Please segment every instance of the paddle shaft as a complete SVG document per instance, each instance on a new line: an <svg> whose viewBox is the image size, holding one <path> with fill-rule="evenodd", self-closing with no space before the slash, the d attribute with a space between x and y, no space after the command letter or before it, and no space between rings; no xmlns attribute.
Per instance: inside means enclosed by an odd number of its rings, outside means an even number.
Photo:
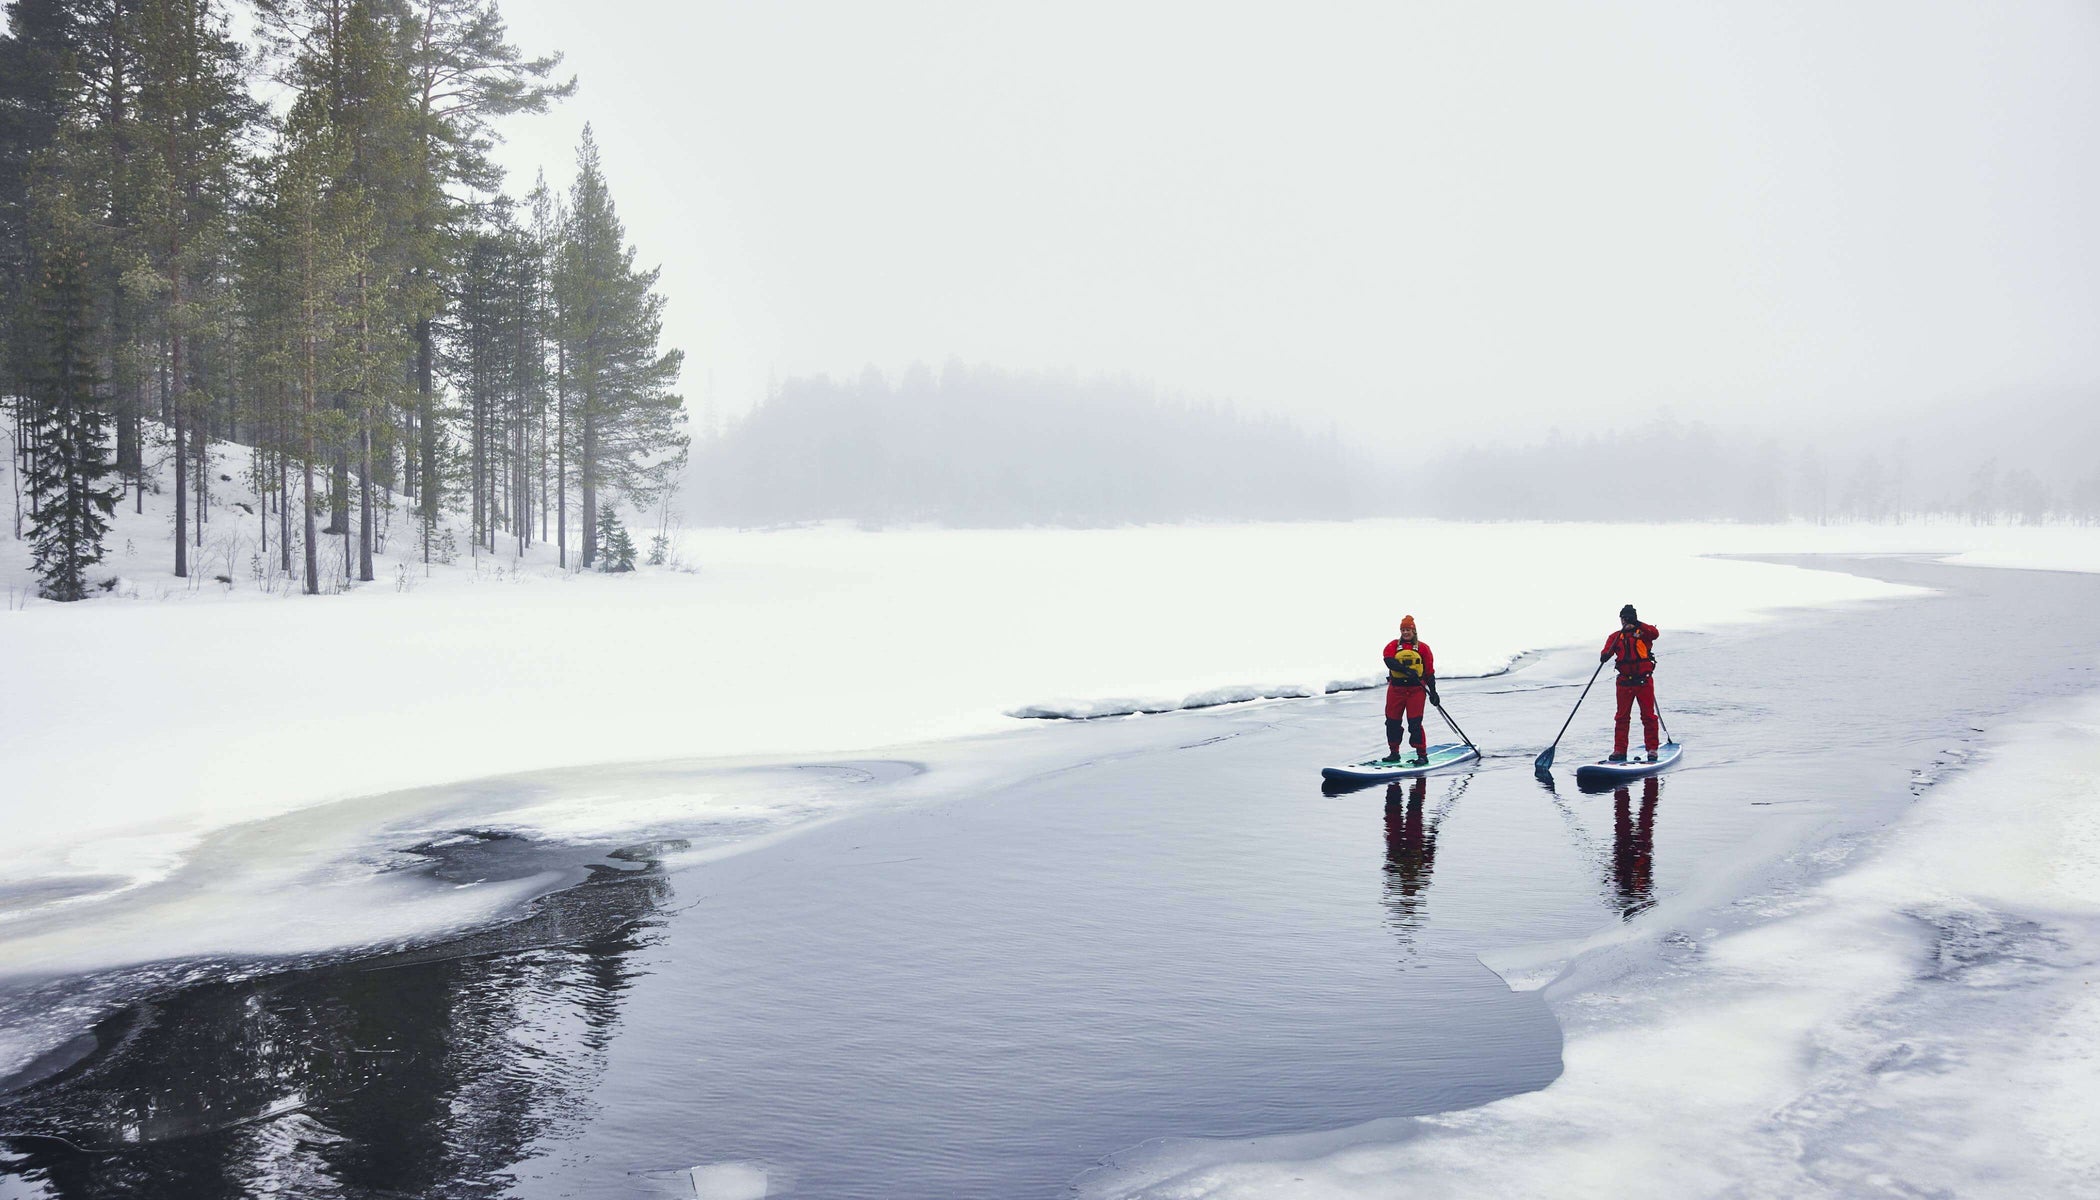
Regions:
<svg viewBox="0 0 2100 1200"><path fill-rule="evenodd" d="M1550 764L1551 758L1559 742L1572 722L1574 716L1601 673L1605 660L1601 659L1591 679L1586 685L1552 744L1541 754L1539 765L1543 767Z"/></svg>
<svg viewBox="0 0 2100 1200"><path fill-rule="evenodd" d="M1478 748L1452 718L1439 702L1435 706L1440 715L1461 738L1468 747L1478 752Z"/></svg>

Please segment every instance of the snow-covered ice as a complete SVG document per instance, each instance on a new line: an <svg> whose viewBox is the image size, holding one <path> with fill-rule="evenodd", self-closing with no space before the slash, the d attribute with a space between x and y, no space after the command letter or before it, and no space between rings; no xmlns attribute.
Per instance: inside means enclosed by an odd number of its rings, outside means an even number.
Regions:
<svg viewBox="0 0 2100 1200"><path fill-rule="evenodd" d="M2100 698L2086 697L2005 728L1971 768L1927 789L1909 816L1876 841L1838 848L1851 863L1800 891L1749 897L1738 907L1776 915L1709 928L1646 920L1580 955L1547 991L1566 1029L1565 1074L1551 1087L1470 1110L1308 1136L1149 1144L1084 1179L1081 1194L1092 1199L1225 1200L1242 1197L1535 1196L2100 1196L2100 1160L2091 1131L2100 1104Z"/></svg>
<svg viewBox="0 0 2100 1200"><path fill-rule="evenodd" d="M690 1173L694 1193L698 1200L764 1200L768 1193L769 1183L768 1173L762 1168L748 1163L734 1162L693 1167Z"/></svg>

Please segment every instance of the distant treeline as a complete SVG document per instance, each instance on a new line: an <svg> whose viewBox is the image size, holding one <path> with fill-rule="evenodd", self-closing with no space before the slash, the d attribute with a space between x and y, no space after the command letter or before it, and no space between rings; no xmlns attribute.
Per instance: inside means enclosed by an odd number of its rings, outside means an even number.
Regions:
<svg viewBox="0 0 2100 1200"><path fill-rule="evenodd" d="M984 527L1027 525L1097 526L1164 521L1342 518L1370 512L1371 491L1338 437L1311 434L1282 419L1249 417L1223 405L1177 401L1129 379L1018 371L952 364L938 371L916 365L893 382L871 369L849 383L821 377L792 379L755 410L716 435L695 441L687 514L703 522L760 525L839 518L879 524L922 522Z"/></svg>
<svg viewBox="0 0 2100 1200"><path fill-rule="evenodd" d="M1432 460L1419 479L1395 497L1396 507L1411 514L1451 519L1541 519L1595 521L1892 522L1952 518L1984 523L2100 522L2100 467L2084 457L2083 468L2034 464L2063 456L2038 452L2012 462L1997 451L2021 449L1979 433L1970 439L1889 437L1877 448L1860 448L1861 438L1835 443L1745 437L1700 425L1659 420L1639 428L1575 437L1555 432L1541 442L1518 446L1471 446ZM2079 434L2039 421L2033 426L2077 442Z"/></svg>
<svg viewBox="0 0 2100 1200"><path fill-rule="evenodd" d="M939 372L916 366L894 382L871 370L849 383L822 377L793 379L749 415L695 444L687 515L702 522L759 525L842 518L877 524L923 522L962 526L1099 525L1183 520L1320 519L1403 515L1464 520L1867 522L1956 519L1991 523L2100 522L2100 423L2078 403L1978 405L1907 417L1898 432L1868 427L1806 436L1757 436L1664 417L1630 428L1511 444L1431 446L1419 461L1384 462L1366 447L1223 406L1177 402L1131 380L950 365Z"/></svg>

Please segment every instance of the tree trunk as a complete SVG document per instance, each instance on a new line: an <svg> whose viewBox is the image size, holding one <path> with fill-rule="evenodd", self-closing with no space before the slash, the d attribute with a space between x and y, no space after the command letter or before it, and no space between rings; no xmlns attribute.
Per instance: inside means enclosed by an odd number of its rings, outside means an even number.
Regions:
<svg viewBox="0 0 2100 1200"><path fill-rule="evenodd" d="M208 519L209 477L211 460L209 455L210 431L209 411L199 413L197 427L192 432L192 440L197 459L196 468L196 500L193 524L194 546L202 547L203 527Z"/></svg>
<svg viewBox="0 0 2100 1200"><path fill-rule="evenodd" d="M347 553L351 531L348 502L349 492L349 455L346 449L338 449L333 452L330 470L330 514L325 533L343 535ZM347 411L347 398L338 396L334 402L339 411Z"/></svg>
<svg viewBox="0 0 2100 1200"><path fill-rule="evenodd" d="M303 514L305 589L308 595L319 595L317 531L314 508L314 491L313 464L315 453L313 422L317 377L315 358L316 354L311 331L312 315L309 311L309 330L303 338L305 357L304 389L302 394L303 438Z"/></svg>
<svg viewBox="0 0 2100 1200"><path fill-rule="evenodd" d="M258 421L258 429L252 433L256 440L251 460L251 472L256 483L257 503L257 515L259 523L259 554L266 559L269 547L268 494L267 481L268 454L263 444Z"/></svg>
<svg viewBox="0 0 2100 1200"><path fill-rule="evenodd" d="M342 579L346 589L350 578L355 555L354 533L349 517L350 499L349 480L347 470L349 456L347 452L338 453L338 461L343 467L337 474L335 485L339 488L331 502L332 511L342 514L341 538L342 542Z"/></svg>
<svg viewBox="0 0 2100 1200"><path fill-rule="evenodd" d="M359 446L358 478L359 488L359 512L358 579L362 582L374 581L371 476L372 459L371 402L369 390L361 387L358 394ZM369 362L370 357L367 291L367 279L361 270L358 281L360 311L359 324L359 347L361 360Z"/></svg>
<svg viewBox="0 0 2100 1200"><path fill-rule="evenodd" d="M372 437L368 421L361 432L359 478L359 504L360 508L359 527L359 580L370 583L375 577L373 562L374 546L373 511L371 480L372 454Z"/></svg>
<svg viewBox="0 0 2100 1200"><path fill-rule="evenodd" d="M434 411L434 373L432 321L422 318L416 324L418 409L421 463L418 480L420 508L423 524L423 557L426 567L430 561L430 542L438 517L442 488L438 456L438 424Z"/></svg>
<svg viewBox="0 0 2100 1200"><path fill-rule="evenodd" d="M142 514L145 485L143 457L143 392L134 396L132 411L129 418L135 454L132 466L135 478L134 497L136 514Z"/></svg>
<svg viewBox="0 0 2100 1200"><path fill-rule="evenodd" d="M567 525L566 514L567 485L566 480L566 376L565 347L557 347L557 437L556 458L558 566L566 570Z"/></svg>
<svg viewBox="0 0 2100 1200"><path fill-rule="evenodd" d="M131 413L121 414L117 422L116 466L119 476L143 486L142 455L139 443L139 430ZM120 395L113 388L112 396Z"/></svg>
<svg viewBox="0 0 2100 1200"><path fill-rule="evenodd" d="M580 565L583 570L590 570L597 562L598 540L597 517L598 512L596 466L598 459L596 406L587 385L583 400L581 457L579 464L582 498L583 543Z"/></svg>
<svg viewBox="0 0 2100 1200"><path fill-rule="evenodd" d="M188 461L180 391L184 376L184 342L180 330L171 331L169 371L175 393L166 400L167 415L173 430L175 470L174 576L187 579L189 573L187 522L188 483L187 476ZM178 270L172 289L173 303L178 307L181 302L181 282Z"/></svg>
<svg viewBox="0 0 2100 1200"><path fill-rule="evenodd" d="M289 403L287 389L279 390L279 419L277 433L278 446L276 451L280 557L282 573L288 577L292 571L287 460Z"/></svg>

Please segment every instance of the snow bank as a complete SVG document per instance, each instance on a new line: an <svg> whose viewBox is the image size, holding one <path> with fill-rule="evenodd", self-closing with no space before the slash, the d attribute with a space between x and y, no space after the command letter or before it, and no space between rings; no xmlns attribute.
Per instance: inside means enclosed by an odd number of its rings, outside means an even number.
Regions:
<svg viewBox="0 0 2100 1200"><path fill-rule="evenodd" d="M1323 1135L1226 1142L1165 1142L1142 1148L1082 1180L1082 1196L1149 1198L1468 1196L2059 1196L2100 1194L2100 1158L2090 1128L2100 1105L2100 852L2100 700L2088 699L2008 730L1975 768L1933 788L1880 845L1852 847L1855 865L1804 890L1746 898L1735 909L1754 921L1735 932L1673 930L1652 920L1630 927L1635 942L1592 951L1547 991L1567 1028L1564 1076L1549 1088L1463 1112L1384 1122Z"/></svg>

